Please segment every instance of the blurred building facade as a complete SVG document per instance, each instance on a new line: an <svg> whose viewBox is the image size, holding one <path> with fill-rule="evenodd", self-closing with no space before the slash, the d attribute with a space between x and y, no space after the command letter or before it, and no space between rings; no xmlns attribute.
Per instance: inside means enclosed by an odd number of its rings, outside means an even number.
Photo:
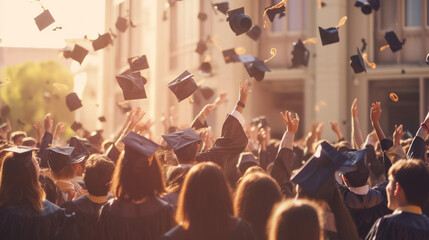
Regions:
<svg viewBox="0 0 429 240"><path fill-rule="evenodd" d="M300 136L315 120L326 123L323 137L332 140L336 139L329 126L329 120L338 121L345 136L350 136L350 107L354 98L358 97L359 117L363 133L372 130L369 119L369 108L372 102L381 100L383 111L381 123L386 134L391 135L395 124L400 123L414 134L427 112L429 104L429 67L424 63L429 46L429 0L381 0L381 9L366 16L354 5L354 1L334 0L325 1L326 7L318 8L318 0L289 0L284 18L276 17L273 23L269 22L258 41L254 41L244 34L237 37L231 30L224 14L213 10L211 2L206 0L163 1L137 0L106 0L106 31L114 25L118 16L129 17L136 26L119 35L112 49L103 53L102 75L103 83L100 87L100 100L105 103L102 109L107 119L112 122L105 127L106 132L112 132L123 123L124 117L115 106L123 97L114 77L127 65L127 58L145 54L148 58L150 69L141 73L149 79L146 88L148 99L133 101L133 106L138 106L147 111L147 117L157 122L163 114L168 114L169 106L176 106L179 116L179 125L189 123L204 105L211 102L220 92L228 92L228 102L218 108L208 120L218 134L225 116L234 106L237 100L240 80L249 79L248 74L241 63L225 64L221 50L243 46L247 53L262 59L270 58L270 48L276 48L279 54L267 64L272 70L261 83L251 78L252 92L245 110L245 116L248 123L254 116L267 115L275 136L280 136L284 128L279 112L287 109L298 113L301 118ZM192 72L198 82L215 90L215 96L207 100L191 103L184 101L179 103L166 85L185 70ZM279 1L261 0L230 0L230 9L245 7L246 14L252 17L253 23L263 27L263 9ZM305 44L311 56L308 66L290 70L293 42L317 37L317 44ZM362 39L366 39L368 59L377 64L376 69L367 68L368 73L354 74L348 59L362 48ZM320 41L318 26L325 28L334 27L343 16L348 16L347 24L339 29L340 43L323 46ZM401 39L407 39L401 51L393 53L388 49L382 52L378 49L385 44L384 33L393 29ZM214 73L209 77L198 74L198 67L209 55ZM198 41L216 38L217 46L208 43L209 49L201 56L195 52ZM199 21L197 17L201 11L209 15L206 21ZM389 99L390 92L394 92L400 97L397 103ZM158 135L163 130L159 124L153 128Z"/></svg>

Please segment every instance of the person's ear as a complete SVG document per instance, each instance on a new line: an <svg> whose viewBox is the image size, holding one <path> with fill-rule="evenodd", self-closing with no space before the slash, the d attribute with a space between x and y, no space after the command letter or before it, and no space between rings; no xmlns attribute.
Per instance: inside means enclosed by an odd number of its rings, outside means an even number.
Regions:
<svg viewBox="0 0 429 240"><path fill-rule="evenodd" d="M398 196L400 192L401 193L402 192L402 188L398 182L395 183L394 196Z"/></svg>

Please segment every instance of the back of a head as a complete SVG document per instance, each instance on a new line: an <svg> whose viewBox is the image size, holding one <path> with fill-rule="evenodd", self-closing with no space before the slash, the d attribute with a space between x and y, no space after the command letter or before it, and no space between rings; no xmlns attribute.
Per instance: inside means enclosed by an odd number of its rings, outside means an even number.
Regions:
<svg viewBox="0 0 429 240"><path fill-rule="evenodd" d="M97 196L107 196L110 186L110 182L115 168L115 166L106 156L100 155L93 155L88 158L85 164L85 168L84 181L88 191L90 195Z"/></svg>
<svg viewBox="0 0 429 240"><path fill-rule="evenodd" d="M127 155L126 150L121 155L116 165L112 179L111 190L114 196L122 199L133 200L140 200L146 197L158 196L165 192L165 186L160 164L155 154L149 157L149 158L143 155L131 154Z"/></svg>
<svg viewBox="0 0 429 240"><path fill-rule="evenodd" d="M370 174L370 172L368 168L365 164L364 161L360 161L360 162L356 164L357 169L354 171L347 173L344 174L346 178L349 185L349 186L354 187L360 187L366 185Z"/></svg>
<svg viewBox="0 0 429 240"><path fill-rule="evenodd" d="M269 175L262 173L253 173L245 176L240 183L235 194L234 205L235 215L247 221L251 226L257 237L260 240L266 239L266 225L274 205L282 199L282 195L279 187L275 181Z"/></svg>
<svg viewBox="0 0 429 240"><path fill-rule="evenodd" d="M391 176L403 189L408 204L420 206L421 207L427 203L429 199L429 170L427 165L423 161L419 160L401 160L392 165L389 171L389 177Z"/></svg>
<svg viewBox="0 0 429 240"><path fill-rule="evenodd" d="M321 210L319 206L312 202L305 200L287 200L275 206L267 226L268 240L286 240L290 239L297 240L318 240L323 239L323 232Z"/></svg>
<svg viewBox="0 0 429 240"><path fill-rule="evenodd" d="M228 229L227 228L230 216L233 214L231 195L229 188L220 167L213 163L208 162L195 165L189 172L186 177L180 194L177 212L176 219L189 234L194 239L225 239Z"/></svg>
<svg viewBox="0 0 429 240"><path fill-rule="evenodd" d="M11 133L10 137L10 141L17 145L21 145L23 139L27 136L26 132L22 131L15 131Z"/></svg>
<svg viewBox="0 0 429 240"><path fill-rule="evenodd" d="M198 143L193 143L174 151L178 159L179 163L184 164L192 164L194 161L197 154L198 148Z"/></svg>
<svg viewBox="0 0 429 240"><path fill-rule="evenodd" d="M35 138L31 137L25 137L22 141L22 146L35 147L37 146L37 140Z"/></svg>

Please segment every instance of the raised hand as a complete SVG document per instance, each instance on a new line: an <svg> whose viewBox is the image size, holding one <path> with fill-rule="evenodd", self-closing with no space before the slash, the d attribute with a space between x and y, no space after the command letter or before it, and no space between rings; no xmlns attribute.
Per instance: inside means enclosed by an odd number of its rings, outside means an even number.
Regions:
<svg viewBox="0 0 429 240"><path fill-rule="evenodd" d="M52 134L53 122L53 120L50 113L47 113L44 118L44 122L45 132L47 132Z"/></svg>
<svg viewBox="0 0 429 240"><path fill-rule="evenodd" d="M39 120L38 122L37 122L34 124L33 125L34 129L35 128L37 136L37 140L39 144L40 143L42 139L43 133L42 125L41 124Z"/></svg>
<svg viewBox="0 0 429 240"><path fill-rule="evenodd" d="M222 92L215 100L213 103L216 107L220 105L226 101L227 94L226 92Z"/></svg>
<svg viewBox="0 0 429 240"><path fill-rule="evenodd" d="M316 133L316 137L318 141L319 139L320 141L321 137L323 131L324 123L322 122L323 123L319 123L319 125L317 126Z"/></svg>
<svg viewBox="0 0 429 240"><path fill-rule="evenodd" d="M204 118L204 119L208 116L216 109L216 105L214 104L209 104L205 105L201 112L200 116Z"/></svg>
<svg viewBox="0 0 429 240"><path fill-rule="evenodd" d="M59 137L63 132L64 134L65 125L66 124L62 122L58 122L55 128L54 134L53 138L55 139L59 139Z"/></svg>
<svg viewBox="0 0 429 240"><path fill-rule="evenodd" d="M249 93L250 95L251 90L248 86L248 80L243 81L245 82L240 82L240 86L239 99L242 103L246 104Z"/></svg>
<svg viewBox="0 0 429 240"><path fill-rule="evenodd" d="M295 117L292 121L291 114L291 113L287 111L285 111L284 115L283 112L280 113L287 128L287 131L295 134L297 132L299 125L299 117L297 113L295 113Z"/></svg>
<svg viewBox="0 0 429 240"><path fill-rule="evenodd" d="M373 125L376 123L378 123L380 119L382 111L381 108L381 103L379 102L375 102L377 103L372 103L372 106L370 110L370 118Z"/></svg>
<svg viewBox="0 0 429 240"><path fill-rule="evenodd" d="M399 145L402 138L406 133L407 132L403 132L403 126L402 124L398 126L395 123L395 129L393 133L394 144L397 145Z"/></svg>
<svg viewBox="0 0 429 240"><path fill-rule="evenodd" d="M352 104L351 109L351 113L353 118L357 118L358 112L357 98L355 98Z"/></svg>
<svg viewBox="0 0 429 240"><path fill-rule="evenodd" d="M139 108L137 108L132 114L131 112L130 125L131 129L133 129L142 119L145 114L146 113Z"/></svg>

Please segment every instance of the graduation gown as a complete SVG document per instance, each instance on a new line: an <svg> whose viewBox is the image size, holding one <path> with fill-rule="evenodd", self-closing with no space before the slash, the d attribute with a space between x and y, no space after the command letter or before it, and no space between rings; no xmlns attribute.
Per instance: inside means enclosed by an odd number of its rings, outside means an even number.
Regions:
<svg viewBox="0 0 429 240"><path fill-rule="evenodd" d="M245 148L247 146L248 140L243 128L239 121L233 115L228 115L223 125L222 130L222 135L215 142L212 148L206 151L199 153L196 157L196 161L200 162L210 161L220 165L223 169L226 162L231 160L238 156Z"/></svg>
<svg viewBox="0 0 429 240"><path fill-rule="evenodd" d="M5 240L22 240L26 239L39 240L62 239L78 239L73 230L74 224L74 213L60 208L47 200L43 200L43 210L39 212L26 205L5 205L0 207L0 239Z"/></svg>
<svg viewBox="0 0 429 240"><path fill-rule="evenodd" d="M426 142L419 136L415 136L413 140L407 153L408 158L411 159L419 159L425 162L426 160Z"/></svg>
<svg viewBox="0 0 429 240"><path fill-rule="evenodd" d="M378 219L369 232L365 239L370 240L386 239L393 240L402 240L406 239L419 240L429 240L429 219L427 216L406 212L397 211L390 215L387 215Z"/></svg>
<svg viewBox="0 0 429 240"><path fill-rule="evenodd" d="M256 238L250 226L242 220L241 219L237 219L237 225L230 234L228 238L223 240L256 240ZM190 240L190 239L185 230L179 225L168 231L162 238L161 236L160 240Z"/></svg>
<svg viewBox="0 0 429 240"><path fill-rule="evenodd" d="M61 206L74 212L75 212L76 218L76 231L79 236L79 239L89 240L90 239L97 239L100 237L97 235L98 229L98 217L99 211L103 205L103 203L95 203L90 200L86 194L72 201L66 202Z"/></svg>
<svg viewBox="0 0 429 240"><path fill-rule="evenodd" d="M157 240L175 225L174 220L174 210L172 206L159 198L153 197L142 203L136 204L125 200L113 199L109 200L100 210L99 222L100 232L99 239L108 240L120 240L124 239L131 240Z"/></svg>
<svg viewBox="0 0 429 240"><path fill-rule="evenodd" d="M292 149L286 148L282 148L279 152L274 162L273 167L271 171L271 176L276 180L280 187L283 194L287 197L294 197L295 193L294 192L294 185L291 180L292 169L293 165L294 153Z"/></svg>
<svg viewBox="0 0 429 240"><path fill-rule="evenodd" d="M343 200L350 213L352 218L355 223L360 238L365 238L371 228L377 219L381 217L391 213L392 211L387 208L387 197L385 188L387 184L386 182L369 189L368 195L359 195L351 191L346 187L338 185L339 188L343 196Z"/></svg>
<svg viewBox="0 0 429 240"><path fill-rule="evenodd" d="M52 144L53 140L53 136L51 133L47 132L45 132L43 136L40 144L39 151L37 154L37 156L41 159L40 166L42 168L47 168L49 167L47 159L48 152L47 148Z"/></svg>

